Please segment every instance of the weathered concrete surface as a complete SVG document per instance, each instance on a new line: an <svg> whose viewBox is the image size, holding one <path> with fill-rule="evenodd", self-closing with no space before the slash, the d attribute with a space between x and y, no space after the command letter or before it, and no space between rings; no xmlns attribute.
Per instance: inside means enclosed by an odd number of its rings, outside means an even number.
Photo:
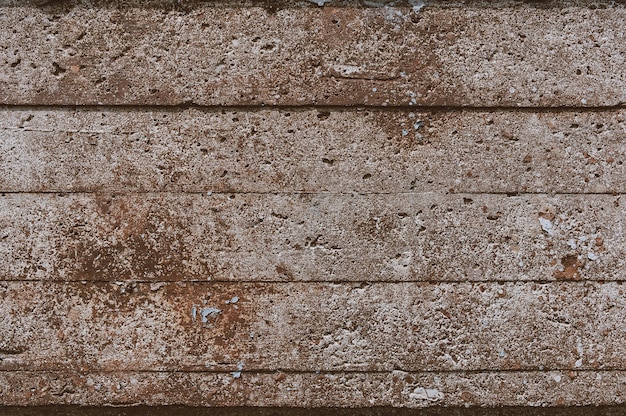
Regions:
<svg viewBox="0 0 626 416"><path fill-rule="evenodd" d="M0 370L75 371L213 371L232 372L234 378L247 371L428 371L437 373L453 371L552 370L626 370L623 341L626 337L626 290L621 282L593 283L387 283L365 284L299 283L228 284L206 283L92 283L6 282L0 284Z"/></svg>
<svg viewBox="0 0 626 416"><path fill-rule="evenodd" d="M526 195L518 196L471 194L320 195L222 194L153 194L118 196L95 195L5 194L0 200L0 256L0 274L5 280L200 281L420 281L626 280L625 216L620 195Z"/></svg>
<svg viewBox="0 0 626 416"><path fill-rule="evenodd" d="M186 110L130 110L95 107L88 109L6 109L0 113L0 191L32 192L37 191L140 192L150 191L221 192L449 192L485 192L506 193L529 192L626 192L626 149L623 142L626 135L626 110L591 112L444 111L434 112L328 109L242 110L216 111Z"/></svg>
<svg viewBox="0 0 626 416"><path fill-rule="evenodd" d="M25 405L63 404L69 403L87 405L106 403L117 405L146 404L150 405L181 404L200 406L293 406L295 402L301 407L324 407L331 403L340 403L346 407L390 406L402 407L449 406L473 405L478 406L569 406L614 404L626 402L626 371L561 373L557 372L419 373L390 372L384 373L248 373L235 380L230 374L202 373L125 372L85 373L61 372L24 372L0 373L1 396L5 403ZM432 400L422 399L425 395L421 389L431 389Z"/></svg>
<svg viewBox="0 0 626 416"><path fill-rule="evenodd" d="M626 123L626 4L606 1L432 1L422 8L409 6L368 8L352 0L323 7L295 1L34 1L0 0L0 113L0 405L145 405L311 407L406 407L625 405L626 401L626 244L623 202Z"/></svg>
<svg viewBox="0 0 626 416"><path fill-rule="evenodd" d="M257 104L299 105L304 104L355 105L557 106L611 106L626 102L626 6L613 2L549 2L546 6L508 1L459 3L431 2L417 13L409 7L374 8L325 6L321 8L302 2L278 10L268 2L246 4L224 1L206 3L176 2L111 1L99 5L85 2L56 2L40 7L4 0L0 14L0 104L175 104L191 102L208 105Z"/></svg>

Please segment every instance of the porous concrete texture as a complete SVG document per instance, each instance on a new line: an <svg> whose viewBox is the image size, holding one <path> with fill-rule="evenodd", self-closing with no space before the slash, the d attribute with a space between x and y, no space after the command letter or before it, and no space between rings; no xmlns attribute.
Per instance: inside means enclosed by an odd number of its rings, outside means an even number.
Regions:
<svg viewBox="0 0 626 416"><path fill-rule="evenodd" d="M427 415L558 414L622 414L626 409L626 218L623 196L626 191L626 5L621 1L376 1L0 0L0 414L107 414L102 406L123 406L119 412L156 412L238 415L253 407L296 415L325 411L399 415L411 409L425 409ZM183 406L159 410L127 406Z"/></svg>
<svg viewBox="0 0 626 416"><path fill-rule="evenodd" d="M175 192L270 192L397 193L402 192L519 193L622 193L626 191L626 150L623 145L626 128L626 110L580 111L559 111L443 110L426 112L407 109L354 108L224 109L126 109L89 107L85 109L13 109L7 106L0 121L0 185L4 191L23 192L103 192L114 193L166 191Z"/></svg>
<svg viewBox="0 0 626 416"><path fill-rule="evenodd" d="M0 373L0 381L5 401L35 405L108 403L114 405L158 405L183 403L195 406L231 406L236 402L239 406L284 407L324 407L331 403L339 403L344 407L361 408L374 406L389 407L420 408L445 405L457 407L475 405L496 407L505 404L523 406L561 406L587 403L606 404L623 403L626 399L626 371L599 372L576 372L570 376L564 373L514 371L476 372L409 373L400 371L388 372L342 372L330 373L304 372L288 373L250 372L236 380L231 373L205 372L139 372L129 371L111 372L27 371Z"/></svg>
<svg viewBox="0 0 626 416"><path fill-rule="evenodd" d="M0 251L6 260L0 267L4 279L54 281L266 281L532 281L581 280L624 281L626 262L625 220L622 195L556 195L428 194L412 193L390 194L163 194L110 195L96 194L11 194L0 197Z"/></svg>
<svg viewBox="0 0 626 416"><path fill-rule="evenodd" d="M119 368L136 371L230 371L235 383L243 372L274 371L295 372L362 371L391 372L395 369L431 372L521 370L568 372L572 370L626 370L621 326L626 318L626 301L623 286L618 282L594 283L371 283L168 283L93 282L89 283L9 282L0 287L7 317L0 328L4 334L2 371L36 367L48 371L75 370L114 371Z"/></svg>
<svg viewBox="0 0 626 416"><path fill-rule="evenodd" d="M521 3L510 1L435 2L419 10L407 4L394 7L363 7L356 0L319 8L305 2L295 3L225 0L202 3L186 1L114 1L95 4L77 1L54 2L44 9L10 0L3 0L0 33L4 46L0 51L0 102L15 104L166 104L193 103L206 105L261 104L288 105L321 104L517 106L594 106L617 105L626 102L625 54L626 48L626 11L620 3L590 1Z"/></svg>

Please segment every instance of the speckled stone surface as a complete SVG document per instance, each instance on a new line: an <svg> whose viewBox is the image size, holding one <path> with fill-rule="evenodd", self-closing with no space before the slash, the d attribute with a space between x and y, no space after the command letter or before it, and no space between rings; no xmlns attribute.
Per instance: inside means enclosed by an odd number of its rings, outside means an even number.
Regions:
<svg viewBox="0 0 626 416"><path fill-rule="evenodd" d="M626 188L626 7L622 1L412 1L372 8L372 1L272 1L0 0L0 414L204 414L207 407L223 415L262 414L403 414L412 409L426 409L428 415L618 415L626 412L626 215L623 198Z"/></svg>
<svg viewBox="0 0 626 416"><path fill-rule="evenodd" d="M0 120L0 190L17 192L209 192L404 193L408 192L507 193L621 193L626 191L626 149L623 144L626 133L626 110L584 111L517 111L471 110L424 111L344 108L266 109L131 109L126 108L48 109L5 109Z"/></svg>
<svg viewBox="0 0 626 416"><path fill-rule="evenodd" d="M625 217L620 196L604 195L530 195L520 196L464 194L324 195L214 194L148 194L128 196L93 195L5 194L0 200L0 252L5 259L0 268L5 279L17 280L66 281L267 281L542 281L571 280L625 281L626 244L623 232Z"/></svg>
<svg viewBox="0 0 626 416"><path fill-rule="evenodd" d="M534 106L611 106L626 102L626 8L617 2L559 1L528 3L512 1L453 2L433 1L417 12L407 4L392 7L363 7L356 0L335 7L332 2L320 8L307 2L288 3L221 1L212 2L168 1L109 1L95 4L72 1L53 2L35 7L28 3L2 0L0 18L0 102L6 104L157 104L248 105L253 104L294 105L317 104L344 105Z"/></svg>
<svg viewBox="0 0 626 416"><path fill-rule="evenodd" d="M233 379L250 377L249 372L391 372L395 370L414 372L549 371L566 374L571 370L590 371L625 370L622 327L626 315L626 296L621 282L535 283L295 283L129 283L125 282L89 283L12 282L1 284L0 293L4 298L2 313L7 316L0 328L5 335L2 348L7 355L0 364L2 371L37 368L41 371L115 371L121 367L126 371L229 372Z"/></svg>
<svg viewBox="0 0 626 416"><path fill-rule="evenodd" d="M452 406L476 405L496 407L506 403L521 406L572 406L588 404L612 404L624 401L626 373L622 371L599 372L576 372L570 376L561 373L516 371L456 373L408 373L399 371L378 373L252 373L235 380L230 373L194 372L164 373L160 372L82 372L6 372L0 374L0 382L6 402L27 403L34 405L109 403L115 405L158 405L184 403L196 406L232 406L235 402L240 406L287 407L325 407L330 403L341 403L343 407L368 407L373 406L419 408L447 405ZM447 414L442 406L442 414Z"/></svg>

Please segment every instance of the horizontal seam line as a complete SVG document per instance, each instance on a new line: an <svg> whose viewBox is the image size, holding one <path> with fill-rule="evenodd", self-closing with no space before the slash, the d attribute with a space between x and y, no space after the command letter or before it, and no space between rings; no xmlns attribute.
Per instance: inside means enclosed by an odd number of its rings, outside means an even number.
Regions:
<svg viewBox="0 0 626 416"><path fill-rule="evenodd" d="M578 284L582 285L592 283L604 284L615 283L626 283L626 279L622 280L556 280L548 280L544 279L530 280L333 280L305 280L297 281L263 280L258 281L248 280L172 280L136 280L130 279L108 280L60 280L56 279L52 280L42 279L0 279L0 283L44 283L67 284L101 284L105 283L114 284L122 283L155 284L163 283L172 284L182 283L189 284L210 284L231 285L246 284L250 285L283 284L301 285L312 284L326 284L330 285L337 284L346 285L355 284L381 285L388 284L422 284L426 285L445 284L502 284L506 283L513 284Z"/></svg>
<svg viewBox="0 0 626 416"><path fill-rule="evenodd" d="M297 375L302 374L328 375L337 374L392 374L396 371L413 374L473 374L494 373L499 374L508 373L512 374L521 373L544 373L557 371L564 372L589 373L626 372L626 369L582 369L560 368L544 368L543 370L535 369L512 369L500 370L496 369L478 370L403 370L399 369L389 370L367 370L363 371L357 370L291 370L287 369L247 370L235 370L244 374L272 374L281 373ZM151 374L155 373L200 374L230 374L234 370L152 370L148 369L140 370L100 370L86 371L61 369L57 370L33 369L22 369L12 370L0 369L0 373L70 373L91 374L144 373Z"/></svg>
<svg viewBox="0 0 626 416"><path fill-rule="evenodd" d="M520 4L512 1L490 4L487 2L469 2L470 6L463 2L447 2L439 0L431 0L419 10L431 10L468 9L473 10L490 9L503 10L529 8L535 9L544 7L545 6L533 6L533 3L528 4L524 3ZM235 4L223 1L214 3L192 2L187 8L192 10L197 8L238 10L253 7L265 8L271 8L262 2L257 3L253 6L248 5L244 2L235 2ZM342 2L323 6L324 9L338 9L375 10L381 6L363 4L356 1L349 0ZM321 6L307 3L299 4L292 2L277 2L276 10L322 10ZM170 10L172 6L168 7L161 4L134 2L129 2L132 4L139 4L138 8L142 10L150 10L154 9L163 10ZM576 2L578 9L587 10L590 4L595 5L597 2L586 0L581 0ZM25 8L30 6L17 2L4 5L1 8ZM412 9L412 5L401 4L390 6L395 9L400 10L408 10ZM556 0L548 3L556 3L557 6L546 6L544 8L561 7L570 3L560 0ZM608 10L621 9L619 3L605 2L612 6ZM110 3L117 5L112 7L120 7L119 4L125 2L115 1ZM89 6L95 8L100 9L105 8L102 6ZM184 6L180 6L180 10L186 10Z"/></svg>
<svg viewBox="0 0 626 416"><path fill-rule="evenodd" d="M614 192L526 192L495 192L457 191L453 192L437 191L422 191L416 192L412 191L400 192L373 192L351 191L340 192L320 191L269 191L265 192L253 191L212 191L208 188L204 191L116 191L112 190L108 191L78 191L48 190L30 191L0 190L1 196L12 195L57 195L61 196L66 195L104 195L121 196L144 195L196 195L201 196L224 195L269 195L282 196L286 195L353 196L357 195L361 196L374 195L423 195L436 196L491 195L512 197L519 196L536 195L540 196L595 195L620 196L626 194L626 191Z"/></svg>
<svg viewBox="0 0 626 416"><path fill-rule="evenodd" d="M320 109L341 112L348 112L356 110L375 110L384 112L397 111L432 112L486 112L490 111L517 112L604 112L626 109L626 104L622 103L615 105L577 107L579 106L489 106L435 105L431 106L425 105L417 105L413 106L405 105L370 105L359 103L344 105L311 104L295 105L264 105L260 104L250 105L213 105L191 104L152 104L148 105L136 104L105 104L101 105L91 104L80 105L64 104L0 104L0 110L22 110L33 109L66 110L70 109L99 110L106 109L135 111L139 109L146 111L173 111L191 109L210 112L223 110L230 111L252 111L279 110L302 111Z"/></svg>

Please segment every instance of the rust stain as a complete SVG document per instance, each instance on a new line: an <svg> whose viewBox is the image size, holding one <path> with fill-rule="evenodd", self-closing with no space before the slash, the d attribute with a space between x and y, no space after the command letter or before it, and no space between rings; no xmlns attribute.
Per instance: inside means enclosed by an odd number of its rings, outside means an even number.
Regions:
<svg viewBox="0 0 626 416"><path fill-rule="evenodd" d="M294 275L292 271L283 263L277 265L275 269L278 274L285 277L289 280L294 280Z"/></svg>
<svg viewBox="0 0 626 416"><path fill-rule="evenodd" d="M399 154L418 149L422 146L432 144L437 138L436 134L430 133L431 121L432 114L411 112L406 113L378 111L375 110L364 114L374 121L380 132L384 134L386 140L383 146L389 146L391 155Z"/></svg>
<svg viewBox="0 0 626 416"><path fill-rule="evenodd" d="M547 210L539 213L538 216L547 220L552 221L555 219L555 215L554 213Z"/></svg>
<svg viewBox="0 0 626 416"><path fill-rule="evenodd" d="M563 270L555 270L553 274L557 279L564 280L581 280L580 269L583 264L576 254L572 254L564 256L561 260L561 265L563 266Z"/></svg>

